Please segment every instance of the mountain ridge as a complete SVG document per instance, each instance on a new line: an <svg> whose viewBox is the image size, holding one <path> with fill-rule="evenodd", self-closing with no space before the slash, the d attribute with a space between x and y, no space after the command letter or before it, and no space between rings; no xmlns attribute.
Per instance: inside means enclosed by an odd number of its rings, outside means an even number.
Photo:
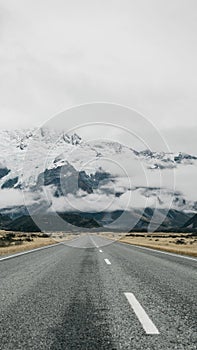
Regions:
<svg viewBox="0 0 197 350"><path fill-rule="evenodd" d="M21 193L25 194L28 210L35 206L39 210L43 206L44 210L54 210L62 213L78 211L91 212L93 205L96 212L102 212L109 202L108 213L124 210L131 212L135 209L154 208L161 210L173 209L183 213L197 213L197 199L192 188L192 182L197 173L197 157L183 152L176 153L164 152L157 152L147 149L142 151L134 149L116 142L105 140L99 140L92 142L85 142L77 133L69 134L63 131L51 130L42 128L38 130L28 130L0 131L0 182L2 201L0 213L6 211L15 213L24 203L19 198ZM174 189L173 184L173 172L175 172L176 180L180 178ZM126 204L130 195L131 199L128 208ZM187 173L191 177L191 181L186 177ZM69 204L62 201L68 199ZM161 176L163 184L159 182ZM141 169L145 169L145 175ZM45 191L48 196L46 200Z"/></svg>

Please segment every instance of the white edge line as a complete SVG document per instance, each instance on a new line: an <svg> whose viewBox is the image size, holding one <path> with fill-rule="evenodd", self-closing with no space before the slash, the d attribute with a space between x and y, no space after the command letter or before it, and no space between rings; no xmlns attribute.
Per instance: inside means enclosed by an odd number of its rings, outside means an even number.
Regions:
<svg viewBox="0 0 197 350"><path fill-rule="evenodd" d="M0 257L0 261L6 260L17 257L23 255L27 254L41 250L53 247L59 245L63 244L63 242L59 242L59 243L49 245L42 247L37 248L30 250L29 250L22 252L14 254L1 258Z"/></svg>
<svg viewBox="0 0 197 350"><path fill-rule="evenodd" d="M111 263L108 259L104 259L106 263L106 264L111 265Z"/></svg>
<svg viewBox="0 0 197 350"><path fill-rule="evenodd" d="M142 325L143 329L145 330L146 334L159 334L159 332L158 330L145 311L136 298L133 293L124 293L128 301L132 308L139 320Z"/></svg>
<svg viewBox="0 0 197 350"><path fill-rule="evenodd" d="M190 260L195 261L197 262L197 258L194 258L179 254L171 253L172 252L163 251L152 248L145 247L137 245L130 243L128 243L116 241L117 242L113 242L116 243L123 244L127 246L128 247L130 246L146 250L153 251L157 253L159 253L169 255L176 257L183 258Z"/></svg>

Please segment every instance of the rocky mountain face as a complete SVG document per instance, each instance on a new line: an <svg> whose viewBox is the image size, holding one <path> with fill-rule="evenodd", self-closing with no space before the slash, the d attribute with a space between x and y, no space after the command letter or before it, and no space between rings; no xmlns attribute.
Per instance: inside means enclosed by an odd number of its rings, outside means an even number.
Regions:
<svg viewBox="0 0 197 350"><path fill-rule="evenodd" d="M1 190L0 213L0 228L24 230L36 229L28 212L45 216L46 222L56 212L71 224L77 227L100 228L106 228L129 231L131 229L141 230L150 228L155 229L175 229L182 226L191 221L197 210L197 197L195 191L195 181L197 173L197 156L184 153L176 153L155 152L151 150L138 151L116 142L110 142L106 140L91 142L86 142L76 133L70 135L60 131L44 129L38 130L0 131L0 186ZM119 219L124 212L124 218Z"/></svg>

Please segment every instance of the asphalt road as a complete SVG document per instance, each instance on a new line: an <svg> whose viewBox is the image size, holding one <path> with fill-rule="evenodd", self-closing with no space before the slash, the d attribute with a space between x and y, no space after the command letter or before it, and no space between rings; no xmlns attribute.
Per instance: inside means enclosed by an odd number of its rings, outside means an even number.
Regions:
<svg viewBox="0 0 197 350"><path fill-rule="evenodd" d="M197 259L178 256L110 241L93 235L87 235L66 244L61 244L11 258L0 260L0 349L4 350L53 349L76 349L93 350L112 349L175 350L193 350L197 349L196 323L197 319L196 306L197 278Z"/></svg>

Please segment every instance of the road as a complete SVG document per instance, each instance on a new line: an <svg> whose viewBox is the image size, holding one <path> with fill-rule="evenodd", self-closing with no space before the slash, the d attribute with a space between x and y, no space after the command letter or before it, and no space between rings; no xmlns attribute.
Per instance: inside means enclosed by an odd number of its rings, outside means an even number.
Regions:
<svg viewBox="0 0 197 350"><path fill-rule="evenodd" d="M130 350L147 349L172 350L192 350L197 349L196 324L197 259L179 256L111 241L94 235L86 235L66 244L59 244L49 248L37 250L32 252L5 259L0 258L0 318L0 350L57 349L108 350L117 349Z"/></svg>

